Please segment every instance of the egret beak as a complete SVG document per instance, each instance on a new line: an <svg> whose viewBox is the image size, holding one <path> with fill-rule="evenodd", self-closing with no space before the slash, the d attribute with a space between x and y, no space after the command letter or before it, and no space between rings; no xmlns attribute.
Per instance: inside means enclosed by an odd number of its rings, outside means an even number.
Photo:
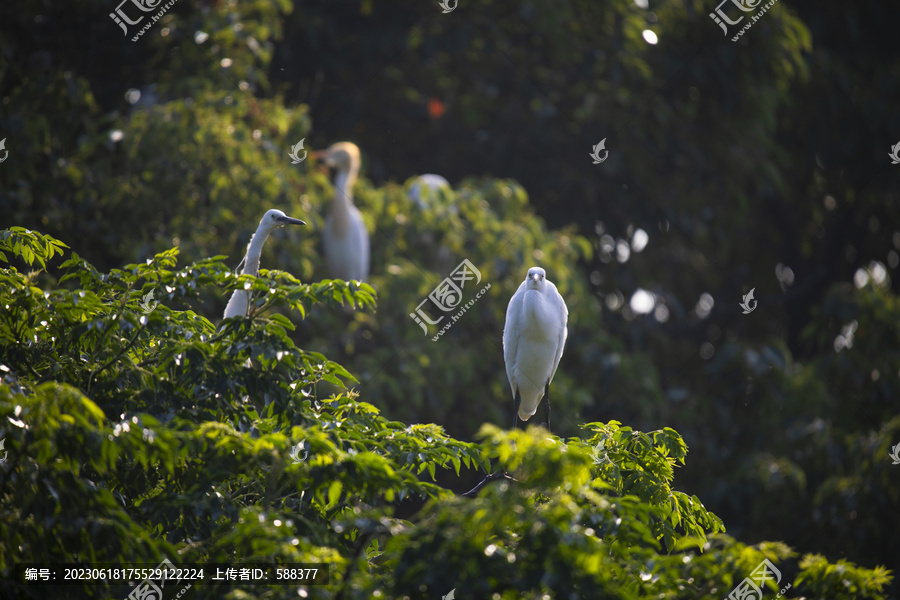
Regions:
<svg viewBox="0 0 900 600"><path fill-rule="evenodd" d="M329 155L327 150L310 151L309 155L317 161L321 161L322 162L315 167L319 172L327 174L329 171L329 166L327 162Z"/></svg>
<svg viewBox="0 0 900 600"><path fill-rule="evenodd" d="M292 217L282 216L284 217L277 217L278 221L286 224L305 225L307 224L303 221Z"/></svg>
<svg viewBox="0 0 900 600"><path fill-rule="evenodd" d="M536 273L530 276L532 280L536 283L538 283L539 279L539 274Z"/></svg>

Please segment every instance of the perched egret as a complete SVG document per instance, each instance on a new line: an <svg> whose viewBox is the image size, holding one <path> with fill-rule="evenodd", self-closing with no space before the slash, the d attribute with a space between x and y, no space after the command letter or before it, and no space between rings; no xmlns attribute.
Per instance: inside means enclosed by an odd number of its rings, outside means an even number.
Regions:
<svg viewBox="0 0 900 600"><path fill-rule="evenodd" d="M281 210L273 209L267 211L262 218L256 231L252 237L242 263L243 267L242 274L257 275L259 270L260 257L263 246L271 231L287 224L306 225L304 221L286 216ZM225 309L224 317L246 316L249 308L249 294L247 290L239 289L234 291Z"/></svg>
<svg viewBox="0 0 900 600"><path fill-rule="evenodd" d="M431 197L436 195L441 188L445 188L450 189L450 184L444 177L434 174L424 174L416 177L410 188L408 195L419 208L424 210L430 207L431 201Z"/></svg>
<svg viewBox="0 0 900 600"><path fill-rule="evenodd" d="M504 361L515 404L514 429L517 424L517 417L526 422L537 410L538 405L543 397L546 426L549 430L550 413L549 398L549 385L556 371L563 352L567 334L567 306L553 283L546 279L545 270L539 267L532 267L508 304L503 337Z"/></svg>
<svg viewBox="0 0 900 600"><path fill-rule="evenodd" d="M445 220L453 215L459 215L459 210L452 202L445 204L442 200L441 189L445 191L449 198L453 198L453 191L449 183L444 177L434 174L424 174L412 178L408 191L408 196L418 210L436 220ZM423 225L418 234L419 246L416 250L422 255L434 258L428 263L436 272L444 272L449 270L454 266L452 254L449 247L443 240L442 228L430 227L427 219L421 219ZM412 219L419 219L419 215L414 215ZM449 223L450 229L454 226Z"/></svg>
<svg viewBox="0 0 900 600"><path fill-rule="evenodd" d="M327 166L337 170L335 178L335 196L325 220L323 237L326 265L331 276L339 279L364 281L368 278L370 253L369 237L361 213L353 204L352 189L360 168L360 150L355 144L348 142L337 142L324 151L313 152L312 156L322 159Z"/></svg>

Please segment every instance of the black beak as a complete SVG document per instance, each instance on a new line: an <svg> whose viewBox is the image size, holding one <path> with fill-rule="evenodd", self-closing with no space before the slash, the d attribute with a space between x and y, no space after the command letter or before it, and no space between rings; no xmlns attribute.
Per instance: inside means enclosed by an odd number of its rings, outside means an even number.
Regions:
<svg viewBox="0 0 900 600"><path fill-rule="evenodd" d="M278 221L286 224L305 225L307 224L303 221L295 218L285 216L283 217L277 217Z"/></svg>

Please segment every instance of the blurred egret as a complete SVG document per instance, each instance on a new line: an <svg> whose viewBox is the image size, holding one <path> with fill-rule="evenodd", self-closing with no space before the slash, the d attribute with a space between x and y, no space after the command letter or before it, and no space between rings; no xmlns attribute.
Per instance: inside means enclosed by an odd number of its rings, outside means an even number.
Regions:
<svg viewBox="0 0 900 600"><path fill-rule="evenodd" d="M251 238L247 251L242 261L238 266L239 270L243 264L242 274L257 275L259 270L260 257L263 246L272 230L279 228L287 224L293 224L306 225L304 221L286 216L282 210L272 209L266 212L261 220L257 229ZM246 316L249 308L249 294L247 290L239 289L234 291L225 309L224 317Z"/></svg>
<svg viewBox="0 0 900 600"><path fill-rule="evenodd" d="M323 239L326 265L331 276L339 279L364 281L368 278L370 251L369 237L360 211L353 204L352 188L360 168L360 150L355 144L348 142L337 142L324 151L313 152L312 156L322 159L327 166L336 169L334 199L325 220Z"/></svg>
<svg viewBox="0 0 900 600"><path fill-rule="evenodd" d="M517 417L526 422L537 410L538 405L543 397L546 426L549 430L550 411L549 400L549 385L556 371L563 352L567 334L567 308L564 300L553 283L546 279L545 270L539 267L532 267L508 304L503 335L504 361L515 404L514 429L517 424Z"/></svg>
<svg viewBox="0 0 900 600"><path fill-rule="evenodd" d="M451 189L449 182L444 177L434 174L424 174L415 178L415 179L410 187L408 195L419 208L424 210L429 208L431 197L437 194L441 188Z"/></svg>
<svg viewBox="0 0 900 600"><path fill-rule="evenodd" d="M454 259L449 247L443 240L446 229L429 224L433 220L446 221L449 217L459 215L450 183L442 176L434 174L423 174L412 178L408 191L408 197L423 215L429 215L426 220L415 214L412 219L420 221L421 226L418 230L419 251L423 261L432 258L428 263L438 272L443 272L452 268ZM453 227L453 223L444 223L448 229ZM448 195L445 199L441 193L442 189ZM445 204L446 200L451 201Z"/></svg>

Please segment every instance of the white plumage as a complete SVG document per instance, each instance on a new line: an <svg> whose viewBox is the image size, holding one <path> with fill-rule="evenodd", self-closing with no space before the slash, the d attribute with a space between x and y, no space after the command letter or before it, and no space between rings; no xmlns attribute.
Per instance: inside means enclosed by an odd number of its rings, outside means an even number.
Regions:
<svg viewBox="0 0 900 600"><path fill-rule="evenodd" d="M442 188L451 189L449 182L443 177L435 174L422 174L415 178L409 189L409 197L420 209L425 210L431 207L432 203L432 197L437 195L438 191Z"/></svg>
<svg viewBox="0 0 900 600"><path fill-rule="evenodd" d="M286 216L281 210L273 209L267 211L262 218L256 231L253 235L242 263L243 267L242 274L258 275L261 251L271 231L287 224L295 224L306 225L304 221ZM249 306L249 294L247 290L239 289L234 291L226 307L224 314L225 318L247 315Z"/></svg>
<svg viewBox="0 0 900 600"><path fill-rule="evenodd" d="M335 196L325 220L323 239L326 267L333 278L364 281L368 278L369 271L370 249L369 237L361 213L353 203L352 189L360 168L360 151L356 145L349 142L337 142L324 151L314 152L312 156L322 158L327 166L337 169L335 180Z"/></svg>
<svg viewBox="0 0 900 600"><path fill-rule="evenodd" d="M539 267L532 267L508 304L503 335L504 360L517 412L514 416L514 428L516 423L516 416L526 422L536 411L543 397L547 428L549 429L549 386L560 362L567 336L567 308L564 300L553 283L546 279L545 270Z"/></svg>

